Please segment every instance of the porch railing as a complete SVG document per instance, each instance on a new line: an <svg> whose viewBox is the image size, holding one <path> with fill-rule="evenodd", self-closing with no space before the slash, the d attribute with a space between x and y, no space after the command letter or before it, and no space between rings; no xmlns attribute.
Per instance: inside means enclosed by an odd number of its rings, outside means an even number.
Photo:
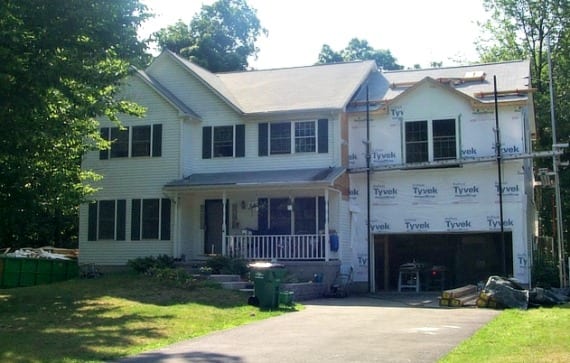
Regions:
<svg viewBox="0 0 570 363"><path fill-rule="evenodd" d="M234 235L226 236L224 253L231 257L241 258L249 260L323 260L327 259L326 242L326 237L323 233L318 235Z"/></svg>

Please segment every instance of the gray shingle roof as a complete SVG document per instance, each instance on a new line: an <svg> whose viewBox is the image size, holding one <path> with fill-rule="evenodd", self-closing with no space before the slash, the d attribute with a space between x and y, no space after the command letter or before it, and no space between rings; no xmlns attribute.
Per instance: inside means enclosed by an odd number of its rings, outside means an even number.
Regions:
<svg viewBox="0 0 570 363"><path fill-rule="evenodd" d="M278 112L328 110L342 110L371 72L377 69L374 61L364 61L321 65L302 67L214 74L168 51L165 53L174 58L234 108L246 114L260 114Z"/></svg>
<svg viewBox="0 0 570 363"><path fill-rule="evenodd" d="M201 173L193 174L182 179L171 181L165 185L165 189L179 189L209 187L207 188L217 187L245 186L258 187L261 185L266 186L297 185L304 184L317 185L320 183L324 185L331 185L346 169L342 167L329 168L323 168L284 170L249 171L239 172L211 173Z"/></svg>
<svg viewBox="0 0 570 363"><path fill-rule="evenodd" d="M423 82L436 82L478 102L487 103L494 102L493 92L494 88L493 76L496 76L498 93L502 93L498 102L524 100L528 99L528 92L531 88L530 81L530 68L529 61L511 61L513 62L492 63L466 66L413 70L391 71L372 74L368 80L369 92L369 100L373 101L390 102ZM365 86L353 100L358 102L351 104L350 111L359 111L363 110L362 101L366 101Z"/></svg>

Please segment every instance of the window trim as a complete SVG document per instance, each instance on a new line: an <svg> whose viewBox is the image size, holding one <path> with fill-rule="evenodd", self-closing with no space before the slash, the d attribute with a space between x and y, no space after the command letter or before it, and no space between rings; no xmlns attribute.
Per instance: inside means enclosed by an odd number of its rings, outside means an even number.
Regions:
<svg viewBox="0 0 570 363"><path fill-rule="evenodd" d="M162 157L162 144L163 132L161 123L151 123L153 124L138 125L126 127L100 127L100 136L105 140L111 142L110 148L106 150L100 150L99 157L100 160L131 158L158 157ZM147 145L148 154L135 154L134 150L136 145L134 140L135 129L137 130L140 128L149 128L150 135L150 139L143 144ZM113 145L117 145L115 141L117 135L113 133L123 133L126 137L126 154L114 155L118 150L113 148ZM141 141L139 139L136 143L140 145Z"/></svg>
<svg viewBox="0 0 570 363"><path fill-rule="evenodd" d="M258 123L258 156L302 154L317 154L328 153L329 139L329 132L328 119L301 119L297 120L292 120ZM272 126L277 125L283 125L284 123L289 125L288 133L289 132L287 152L285 147L278 150L272 150ZM308 136L304 135L297 135L297 126L303 123L312 123L313 134ZM298 144L301 140L305 140L309 138L313 140L311 143L313 146L311 151L299 151Z"/></svg>
<svg viewBox="0 0 570 363"><path fill-rule="evenodd" d="M171 201L167 198L135 198L131 200L131 241L154 241L159 240L163 241L171 239L171 224L172 220L171 213ZM155 228L157 233L156 237L146 234L145 229L145 202L147 203L158 202L158 209L155 213L156 224Z"/></svg>
<svg viewBox="0 0 570 363"><path fill-rule="evenodd" d="M126 199L113 199L115 200L103 199L105 200L100 200L90 203L88 209L88 240L91 241L112 241L110 240L123 241L126 239ZM102 210L100 206L102 202L107 203L113 203L113 208L112 227L113 229L113 237L101 236L101 222L102 224L101 213Z"/></svg>
<svg viewBox="0 0 570 363"><path fill-rule="evenodd" d="M202 126L202 159L214 159L232 158L245 157L245 124L235 124L231 125ZM216 155L216 142L215 138L216 134L216 129L225 128L231 128L232 138L232 155Z"/></svg>
<svg viewBox="0 0 570 363"><path fill-rule="evenodd" d="M431 117L433 118L413 119L407 120L402 123L402 155L404 160L404 164L423 163L430 163L447 160L457 160L459 153L459 119L456 117ZM435 146L437 143L436 138L434 138L433 127L434 123L440 121L449 121L454 120L454 136L453 140L455 144L455 155L452 157L435 157ZM408 136L406 128L408 124L414 123L415 122L425 122L427 127L426 129L427 139L425 142L427 145L427 160L413 161L412 162L408 161L408 144L417 144L423 141L412 141L408 142Z"/></svg>

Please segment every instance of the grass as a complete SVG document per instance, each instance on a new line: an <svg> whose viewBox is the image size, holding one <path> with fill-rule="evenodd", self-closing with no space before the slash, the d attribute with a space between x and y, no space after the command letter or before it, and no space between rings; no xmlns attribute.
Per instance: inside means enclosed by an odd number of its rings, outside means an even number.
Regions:
<svg viewBox="0 0 570 363"><path fill-rule="evenodd" d="M559 307L531 309L526 311L513 309L506 310L470 338L457 347L447 356L442 359L439 363L468 362L498 362L502 363L541 362L555 363L560 362L570 362L570 303Z"/></svg>
<svg viewBox="0 0 570 363"><path fill-rule="evenodd" d="M73 280L47 285L0 290L0 362L98 362L115 359L168 345L183 340L282 314L286 310L262 311L247 304L247 295L236 291L225 290L211 285L190 290L174 287L143 275L127 274L110 274L97 279Z"/></svg>

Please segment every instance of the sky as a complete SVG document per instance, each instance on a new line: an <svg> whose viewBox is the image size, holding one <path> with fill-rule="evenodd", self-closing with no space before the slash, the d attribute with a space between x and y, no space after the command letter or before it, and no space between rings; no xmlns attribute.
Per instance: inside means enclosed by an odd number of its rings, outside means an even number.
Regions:
<svg viewBox="0 0 570 363"><path fill-rule="evenodd" d="M431 62L443 62L443 66L450 66L477 61L478 57L473 43L482 34L476 22L487 20L488 14L483 10L482 0L247 0L248 5L257 10L257 16L262 26L268 30L268 35L260 37L256 43L260 51L256 60L250 59L249 66L254 69L263 69L305 66L315 64L323 44L327 44L337 52L346 47L352 38L364 39L375 49L389 50L399 64L409 69L418 64L423 68L429 68ZM156 16L142 25L138 36L146 37L153 32L182 20L187 24L203 5L211 5L215 0L142 0Z"/></svg>

